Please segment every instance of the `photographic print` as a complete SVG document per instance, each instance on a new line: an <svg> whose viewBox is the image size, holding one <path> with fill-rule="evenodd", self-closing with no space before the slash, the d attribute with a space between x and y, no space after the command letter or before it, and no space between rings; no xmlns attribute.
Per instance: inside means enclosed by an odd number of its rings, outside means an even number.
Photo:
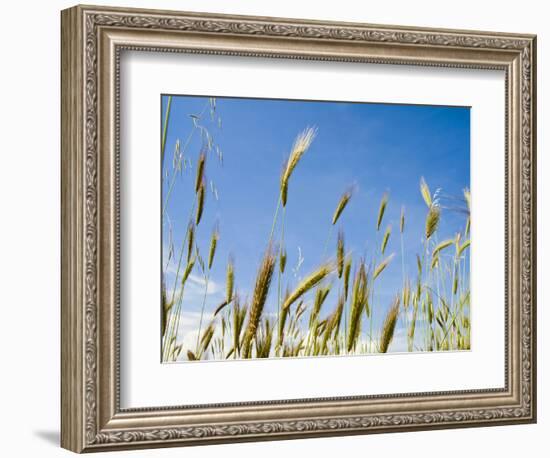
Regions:
<svg viewBox="0 0 550 458"><path fill-rule="evenodd" d="M212 361L259 358L330 357L388 353L457 351L470 350L470 107L174 95L162 95L159 117L162 184L161 203L162 246L160 306L162 362Z"/></svg>
<svg viewBox="0 0 550 458"><path fill-rule="evenodd" d="M61 445L75 453L533 423L537 421L537 242L536 93L537 36L531 34L431 28L78 5L61 11Z"/></svg>

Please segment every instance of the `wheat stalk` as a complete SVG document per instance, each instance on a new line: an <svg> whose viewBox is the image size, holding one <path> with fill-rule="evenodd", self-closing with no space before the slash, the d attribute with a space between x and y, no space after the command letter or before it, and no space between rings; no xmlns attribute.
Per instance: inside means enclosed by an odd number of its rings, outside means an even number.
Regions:
<svg viewBox="0 0 550 458"><path fill-rule="evenodd" d="M225 308L229 303L230 302L226 299L223 299L225 300L221 302L215 310L213 315L216 316L217 316L219 312Z"/></svg>
<svg viewBox="0 0 550 458"><path fill-rule="evenodd" d="M432 205L429 210L426 218L425 229L425 235L427 241L434 233L437 229L440 219L440 208L436 205Z"/></svg>
<svg viewBox="0 0 550 458"><path fill-rule="evenodd" d="M454 243L456 241L453 239L448 239L439 243L434 249L432 253L432 257L433 257L437 256L440 251L448 247Z"/></svg>
<svg viewBox="0 0 550 458"><path fill-rule="evenodd" d="M281 273L284 273L286 265L287 257L286 249L283 247L280 252L279 267Z"/></svg>
<svg viewBox="0 0 550 458"><path fill-rule="evenodd" d="M343 273L344 267L344 236L342 231L339 231L338 235L337 246L337 268L338 278L341 278Z"/></svg>
<svg viewBox="0 0 550 458"><path fill-rule="evenodd" d="M321 346L324 353L328 351L327 345L330 338L333 333L337 342L341 320L342 315L345 301L343 295L338 296L337 307L333 312L327 319L327 324L324 329L324 335L323 340Z"/></svg>
<svg viewBox="0 0 550 458"><path fill-rule="evenodd" d="M459 277L458 268L455 268L455 272L453 282L453 289L452 291L453 295L456 295L458 287Z"/></svg>
<svg viewBox="0 0 550 458"><path fill-rule="evenodd" d="M162 305L161 326L162 332L162 336L166 335L165 334L168 321L168 319L170 312L173 306L173 302L167 300L165 288L163 286L161 295Z"/></svg>
<svg viewBox="0 0 550 458"><path fill-rule="evenodd" d="M234 282L234 265L232 257L229 257L229 258L226 270L226 299L229 303L231 301L233 296Z"/></svg>
<svg viewBox="0 0 550 458"><path fill-rule="evenodd" d="M464 251L466 249L470 246L470 240L467 240L461 245L458 251L458 256L460 256Z"/></svg>
<svg viewBox="0 0 550 458"><path fill-rule="evenodd" d="M256 356L259 358L268 358L270 353L273 332L273 328L270 323L268 318L264 319L264 327L260 329L260 336L256 335L255 341L256 345Z"/></svg>
<svg viewBox="0 0 550 458"><path fill-rule="evenodd" d="M377 219L377 223L376 227L378 231L380 228L388 201L389 198L387 193L384 193L381 200L378 213Z"/></svg>
<svg viewBox="0 0 550 458"><path fill-rule="evenodd" d="M411 293L410 283L408 279L405 282L402 294L402 302L405 309L409 308L410 303Z"/></svg>
<svg viewBox="0 0 550 458"><path fill-rule="evenodd" d="M426 306L428 314L428 321L431 325L433 322L434 316L433 303L433 299L432 295L430 291L426 291Z"/></svg>
<svg viewBox="0 0 550 458"><path fill-rule="evenodd" d="M458 252L460 248L461 233L456 233L455 237L453 241L455 245L455 250L456 256L458 259Z"/></svg>
<svg viewBox="0 0 550 458"><path fill-rule="evenodd" d="M433 270L439 265L439 254L434 254L436 255L432 256L432 260L430 265L430 269Z"/></svg>
<svg viewBox="0 0 550 458"><path fill-rule="evenodd" d="M212 232L209 251L208 264L208 269L205 274L205 284L202 304L200 317L199 324L199 333L200 333L202 326L203 317L206 304L206 299L208 291L209 283L210 272L214 258L218 241L219 235L217 227L216 226ZM199 342L198 340L199 336L197 336L196 350L199 354ZM201 262L201 265L204 274L204 267ZM222 308L224 306L222 303Z"/></svg>
<svg viewBox="0 0 550 458"><path fill-rule="evenodd" d="M314 325L320 313L322 306L330 291L331 287L329 284L329 286L317 288L315 296L313 308L310 315L309 325L311 326Z"/></svg>
<svg viewBox="0 0 550 458"><path fill-rule="evenodd" d="M379 263L374 270L373 275L373 280L375 280L385 269L394 257L393 253Z"/></svg>
<svg viewBox="0 0 550 458"><path fill-rule="evenodd" d="M356 274L352 291L350 318L348 327L347 346L347 351L351 352L355 346L360 333L361 317L363 309L368 309L367 297L368 299L367 278L364 262L361 262L360 266Z"/></svg>
<svg viewBox="0 0 550 458"><path fill-rule="evenodd" d="M332 225L335 225L343 211L347 205L351 198L352 194L350 190L348 190L342 195L333 214Z"/></svg>
<svg viewBox="0 0 550 458"><path fill-rule="evenodd" d="M468 212L472 211L471 210L471 193L469 189L467 188L466 187L463 191L463 193L467 206Z"/></svg>
<svg viewBox="0 0 550 458"><path fill-rule="evenodd" d="M346 301L348 297L349 286L350 272L351 274L352 259L350 255L345 262L343 278L344 278L344 297Z"/></svg>
<svg viewBox="0 0 550 458"><path fill-rule="evenodd" d="M284 331L289 311L288 307L287 309L282 309L280 315L279 314L278 329L278 341L277 345L280 349L283 345L284 335ZM284 301L290 295L290 291L288 290L287 290L284 297Z"/></svg>
<svg viewBox="0 0 550 458"><path fill-rule="evenodd" d="M197 192L197 200L196 221L196 225L198 226L201 220L204 208L205 195L206 193L204 180L200 185Z"/></svg>
<svg viewBox="0 0 550 458"><path fill-rule="evenodd" d="M282 306L283 311L289 307L298 299L308 291L318 284L321 281L332 271L332 267L328 264L324 264L303 280L293 292L287 297Z"/></svg>
<svg viewBox="0 0 550 458"><path fill-rule="evenodd" d="M399 312L399 308L400 302L399 295L397 295L385 318L381 333L379 348L381 353L386 353L393 338Z"/></svg>
<svg viewBox="0 0 550 458"><path fill-rule="evenodd" d="M242 346L243 348L243 358L251 358L251 341L255 338L257 330L265 304L269 291L274 269L276 259L271 247L268 247L258 271L249 314L249 319Z"/></svg>
<svg viewBox="0 0 550 458"><path fill-rule="evenodd" d="M343 314L345 304L345 300L341 294L338 299L337 307L332 318L334 321L334 323L330 325L334 332L335 337L338 337L340 329L342 316Z"/></svg>
<svg viewBox="0 0 550 458"><path fill-rule="evenodd" d="M194 257L188 261L180 282L180 290L178 298L176 302L172 298L170 309L175 302L177 304L176 309L172 311L169 325L170 327L169 332L170 340L175 338L177 335L179 324L181 305L181 300L183 296L184 287L186 282L194 267L195 261L195 257ZM169 355L163 350L163 360ZM175 295L176 288L174 288L174 293L172 296L174 299ZM167 326L168 322L164 325Z"/></svg>
<svg viewBox="0 0 550 458"><path fill-rule="evenodd" d="M431 194L428 186L424 178L425 177L421 177L420 184L420 191L423 198L428 208L431 208L433 203L432 200Z"/></svg>
<svg viewBox="0 0 550 458"><path fill-rule="evenodd" d="M187 245L187 260L189 261L190 258L193 251L195 233L194 226L192 220L189 224L188 228Z"/></svg>
<svg viewBox="0 0 550 458"><path fill-rule="evenodd" d="M381 246L381 251L382 255L384 254L391 234L392 229L391 225L389 225L386 230L384 234Z"/></svg>
<svg viewBox="0 0 550 458"><path fill-rule="evenodd" d="M204 331L202 336L200 340L201 348L197 356L198 359L202 359L202 357L207 351L210 344L215 331L214 322L211 322L208 326Z"/></svg>
<svg viewBox="0 0 550 458"><path fill-rule="evenodd" d="M235 357L240 351L241 346L240 337L247 311L247 307L246 305L241 308L239 295L235 294L233 305L233 346Z"/></svg>
<svg viewBox="0 0 550 458"><path fill-rule="evenodd" d="M194 257L187 263L186 268L182 277L181 282L182 287L186 282L189 276L193 269L195 262L195 257Z"/></svg>
<svg viewBox="0 0 550 458"><path fill-rule="evenodd" d="M195 190L196 194L198 192L200 187L203 182L205 166L206 156L203 151L201 152L198 159L197 166L195 182Z"/></svg>
<svg viewBox="0 0 550 458"><path fill-rule="evenodd" d="M172 96L168 96L167 100L167 104L165 114L162 132L161 149L161 153L162 161L164 161L164 156L166 141L167 136L168 126L170 115L171 104L172 100Z"/></svg>
<svg viewBox="0 0 550 458"><path fill-rule="evenodd" d="M295 141L291 152L281 177L280 193L283 206L284 208L287 202L288 188L289 181L291 176L299 161L310 146L316 135L316 129L309 127L298 135Z"/></svg>
<svg viewBox="0 0 550 458"><path fill-rule="evenodd" d="M219 238L219 232L217 228L215 228L212 233L211 238L209 250L208 265L208 269L210 270L212 266Z"/></svg>

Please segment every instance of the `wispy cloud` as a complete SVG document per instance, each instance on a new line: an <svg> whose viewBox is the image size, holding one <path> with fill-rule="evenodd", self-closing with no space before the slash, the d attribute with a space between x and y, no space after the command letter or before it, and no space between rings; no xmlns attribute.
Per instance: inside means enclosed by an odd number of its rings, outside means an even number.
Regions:
<svg viewBox="0 0 550 458"><path fill-rule="evenodd" d="M181 315L178 330L178 342L183 345L183 351L180 355L179 359L184 361L187 360L187 350L195 351L201 315L200 312L195 312L187 311ZM202 328L201 333L206 328L213 318L213 314L205 312L202 321ZM215 332L219 332L217 328Z"/></svg>
<svg viewBox="0 0 550 458"><path fill-rule="evenodd" d="M206 282L205 278L197 274L191 273L188 278L185 287L185 297L195 299L200 296L201 297L205 294ZM223 290L223 284L210 277L206 292L206 296L212 296L219 295ZM172 282L175 280L176 273L178 272L177 264L174 262L170 262L165 271L165 275L170 278ZM170 296L172 293L174 288L170 288L167 292ZM179 271L180 280L184 266ZM168 280L168 285L171 283Z"/></svg>
<svg viewBox="0 0 550 458"><path fill-rule="evenodd" d="M209 279L207 289L207 295L214 295L220 293L222 290L223 286L219 283L212 279ZM199 287L204 295L204 289L206 286L206 279L197 275L190 274L188 280L195 286Z"/></svg>
<svg viewBox="0 0 550 458"><path fill-rule="evenodd" d="M407 331L403 328L399 328L395 330L393 338L388 350L390 352L407 352L408 348Z"/></svg>

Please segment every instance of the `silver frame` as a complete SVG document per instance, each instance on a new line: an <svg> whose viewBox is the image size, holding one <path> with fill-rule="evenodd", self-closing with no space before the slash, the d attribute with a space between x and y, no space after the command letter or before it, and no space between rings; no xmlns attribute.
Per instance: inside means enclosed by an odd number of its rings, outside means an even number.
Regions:
<svg viewBox="0 0 550 458"><path fill-rule="evenodd" d="M85 6L78 6L62 11L62 337L62 446L76 452L262 440L536 422L536 173L535 150L536 126L536 36L527 35L238 16ZM118 146L120 53L129 49L147 52L177 52L278 58L505 70L506 78L506 172L506 247L505 389L367 396L138 409L121 409L119 401L118 302L119 253Z"/></svg>

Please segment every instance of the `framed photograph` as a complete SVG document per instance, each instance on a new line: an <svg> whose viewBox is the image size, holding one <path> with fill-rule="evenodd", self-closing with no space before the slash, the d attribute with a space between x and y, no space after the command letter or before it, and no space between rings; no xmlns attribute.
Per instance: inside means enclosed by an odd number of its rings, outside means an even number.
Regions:
<svg viewBox="0 0 550 458"><path fill-rule="evenodd" d="M62 11L62 447L80 452L536 422L536 141L536 37L528 35L82 6Z"/></svg>

